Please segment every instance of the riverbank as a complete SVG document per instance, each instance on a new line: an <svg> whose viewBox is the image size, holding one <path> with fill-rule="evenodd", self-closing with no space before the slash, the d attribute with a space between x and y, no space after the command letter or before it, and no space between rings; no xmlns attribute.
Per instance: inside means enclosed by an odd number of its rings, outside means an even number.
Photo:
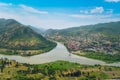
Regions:
<svg viewBox="0 0 120 80"><path fill-rule="evenodd" d="M45 63L52 62L56 61L61 60L72 62L77 63L84 65L94 65L98 64L101 65L116 66L120 66L120 62L116 63L111 63L109 64L102 61L88 58L81 56L79 56L69 53L65 46L62 44L57 42L57 46L52 50L46 53L32 56L28 57L19 56L17 55L4 55L0 54L0 58L7 58L11 60L16 60L18 62L22 63L37 64L41 64Z"/></svg>
<svg viewBox="0 0 120 80"><path fill-rule="evenodd" d="M120 54L116 54L110 55L112 54L106 54L101 52L89 51L86 52L82 51L71 51L71 53L76 54L76 55L85 57L94 59L103 61L107 63L111 63L120 62Z"/></svg>
<svg viewBox="0 0 120 80"><path fill-rule="evenodd" d="M52 46L49 46L46 48L41 49L37 50L17 50L7 49L3 49L5 48L0 49L0 54L7 55L15 55L27 57L36 55L45 53L50 51L56 47L57 45L57 43L53 42L54 43L50 45Z"/></svg>
<svg viewBox="0 0 120 80"><path fill-rule="evenodd" d="M120 62L120 54L111 54L100 52L98 52L90 50L86 50L82 51L84 50L80 50L74 51L76 50L71 50L67 47L68 46L64 44L64 45L69 52L70 53L80 56L82 56L88 58L99 60L103 61L107 63L113 63Z"/></svg>

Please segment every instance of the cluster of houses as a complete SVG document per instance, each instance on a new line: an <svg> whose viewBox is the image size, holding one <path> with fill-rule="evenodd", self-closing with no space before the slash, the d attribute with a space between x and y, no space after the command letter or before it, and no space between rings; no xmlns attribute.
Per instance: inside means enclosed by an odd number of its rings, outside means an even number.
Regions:
<svg viewBox="0 0 120 80"><path fill-rule="evenodd" d="M96 42L92 41L94 42L79 41L75 41L69 40L71 41L66 41L65 44L69 50L76 51L81 50L94 51L103 52L109 54L107 53L111 54L115 54L118 52L114 49L116 48L120 49L120 43L112 44L107 44L103 42L103 43Z"/></svg>
<svg viewBox="0 0 120 80"><path fill-rule="evenodd" d="M80 51L83 50L81 51L86 50L90 51L103 52L109 54L115 54L120 52L120 42L119 41L115 42L111 42L111 40L109 40L101 35L99 34L94 34L90 36L63 36L65 37L61 36L57 36L59 35L52 37L52 39L58 41L63 42L70 51Z"/></svg>

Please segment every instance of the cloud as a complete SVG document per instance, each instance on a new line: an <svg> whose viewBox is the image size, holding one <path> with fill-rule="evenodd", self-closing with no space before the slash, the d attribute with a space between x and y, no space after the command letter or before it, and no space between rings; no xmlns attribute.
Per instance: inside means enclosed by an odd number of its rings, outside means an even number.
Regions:
<svg viewBox="0 0 120 80"><path fill-rule="evenodd" d="M3 7L3 10L1 6L0 9L0 18L13 19L14 19L25 25L30 25L38 28L41 27L47 29L51 28L56 29L61 29L66 28L72 26L76 26L81 25L75 21L69 21L69 19L65 19L63 18L67 16L66 15L63 17L59 17L62 15L57 16L59 15L51 15L53 14L49 15L37 15L30 12L31 13L22 12L21 8L19 8L19 6L14 7L16 8L12 7L13 8L9 7L7 8L9 8L6 12L6 9L5 11ZM18 12L20 13L15 13Z"/></svg>
<svg viewBox="0 0 120 80"><path fill-rule="evenodd" d="M83 19L87 18L91 18L92 16L93 15L89 15L79 14L73 14L68 16L71 16L69 17L78 18L85 18Z"/></svg>
<svg viewBox="0 0 120 80"><path fill-rule="evenodd" d="M97 7L93 9L92 8L91 13L103 13L104 12L104 8L102 7Z"/></svg>
<svg viewBox="0 0 120 80"><path fill-rule="evenodd" d="M80 10L80 13L83 13L88 14L90 12L87 10Z"/></svg>
<svg viewBox="0 0 120 80"><path fill-rule="evenodd" d="M105 12L108 14L112 14L114 10L113 9L109 9Z"/></svg>
<svg viewBox="0 0 120 80"><path fill-rule="evenodd" d="M41 11L36 9L32 7L31 7L21 4L22 5L18 5L26 11L34 13L43 14L48 14L48 12L46 11Z"/></svg>
<svg viewBox="0 0 120 80"><path fill-rule="evenodd" d="M104 0L107 2L117 2L115 3L120 2L120 0Z"/></svg>
<svg viewBox="0 0 120 80"><path fill-rule="evenodd" d="M82 19L102 19L111 17L111 15L98 15L86 14L88 15L84 14L73 14L68 16L70 16L70 17Z"/></svg>
<svg viewBox="0 0 120 80"><path fill-rule="evenodd" d="M38 27L42 27L46 29L52 28L56 29L65 28L76 26L86 25L99 23L103 22L116 21L120 20L120 15L110 14L92 14L91 11L92 10L97 8L95 8L87 10L80 10L78 14L77 13L75 14L71 14L68 12L64 13L59 11L58 13L56 9L56 14L50 13L52 14L48 14L49 13L45 11L41 11L34 8L23 5L14 5L14 3L12 7L7 6L3 7L0 7L0 18L2 18L11 19L11 18L16 20L25 25L29 25L34 26L40 28ZM106 9L105 8L104 13L111 13L114 11L111 9ZM47 15L40 15L42 14L46 14ZM34 13L39 13L37 14L32 14ZM64 10L66 10L65 8Z"/></svg>
<svg viewBox="0 0 120 80"><path fill-rule="evenodd" d="M6 6L4 7L8 6L12 6L12 3L4 3L0 2L0 6L2 7Z"/></svg>
<svg viewBox="0 0 120 80"><path fill-rule="evenodd" d="M105 15L101 14L97 15L93 14L72 14L68 16L74 19L72 20L79 21L78 23L81 24L79 26L83 25L87 25L101 23L112 22L116 21L120 21L120 17L119 19L120 15L120 14L114 14L106 15L108 14Z"/></svg>
<svg viewBox="0 0 120 80"><path fill-rule="evenodd" d="M89 9L85 10L80 10L80 13L85 14L100 14L104 12L105 11L103 7L94 7L96 8L92 8L88 10ZM110 9L109 8L109 10L110 10ZM111 10L111 12L112 12L112 11ZM107 11L107 13L108 13L108 12Z"/></svg>

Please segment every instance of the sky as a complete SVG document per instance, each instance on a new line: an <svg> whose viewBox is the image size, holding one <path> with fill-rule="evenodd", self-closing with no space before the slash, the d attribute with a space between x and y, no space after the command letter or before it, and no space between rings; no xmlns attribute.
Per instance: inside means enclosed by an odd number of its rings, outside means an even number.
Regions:
<svg viewBox="0 0 120 80"><path fill-rule="evenodd" d="M25 25L30 25L39 28L50 29L48 28L57 29L61 29L71 27L75 27L85 25L95 24L100 23L111 22L120 21L120 0L0 0L0 18L10 19L14 19Z"/></svg>

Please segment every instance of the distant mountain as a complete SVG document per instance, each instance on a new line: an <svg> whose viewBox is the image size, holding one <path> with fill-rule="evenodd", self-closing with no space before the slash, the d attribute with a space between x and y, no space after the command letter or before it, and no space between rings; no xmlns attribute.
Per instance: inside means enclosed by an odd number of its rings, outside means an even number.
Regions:
<svg viewBox="0 0 120 80"><path fill-rule="evenodd" d="M93 25L89 25L85 26L75 27L64 29L59 30L55 29L57 30L51 29L50 29L46 31L46 35L52 35L59 34L65 36L74 36L78 35L79 36L84 34L101 33L105 35L111 35L118 36L120 33L120 21L117 22L103 23Z"/></svg>
<svg viewBox="0 0 120 80"><path fill-rule="evenodd" d="M36 54L48 51L55 47L56 45L56 44L44 38L44 37L33 30L28 26L23 25L15 20L11 19L0 19L0 49L1 53L4 52L4 48L6 52L7 51L9 50L10 53L10 51L12 52L16 51L21 54L22 52L22 55L24 51L24 55L25 54L31 55L32 53L34 56L34 52ZM38 52L34 50L40 50ZM31 54L28 54L29 52ZM34 51L32 52L33 49Z"/></svg>
<svg viewBox="0 0 120 80"><path fill-rule="evenodd" d="M96 40L97 41L96 39L103 40L105 39L111 42L120 42L120 21L117 22L103 23L99 24L91 25L76 27L69 28L65 29L58 30L50 29L46 31L46 36L50 38L52 38L59 41L66 41L66 39L67 41L70 40L72 38L73 40L77 40L80 41L80 38L79 40L78 37L81 38L82 42L83 40L94 41ZM77 38L75 38L76 36ZM68 40L67 39L66 38L68 38Z"/></svg>
<svg viewBox="0 0 120 80"><path fill-rule="evenodd" d="M36 32L41 34L45 34L44 33L46 30L43 28L37 28L32 26L28 26Z"/></svg>

